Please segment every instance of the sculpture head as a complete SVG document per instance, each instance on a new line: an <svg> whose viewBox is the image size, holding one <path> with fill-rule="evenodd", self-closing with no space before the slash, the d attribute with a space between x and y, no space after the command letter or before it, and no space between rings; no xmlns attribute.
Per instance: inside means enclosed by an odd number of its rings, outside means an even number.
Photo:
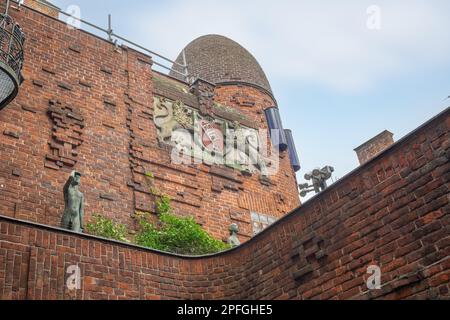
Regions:
<svg viewBox="0 0 450 320"><path fill-rule="evenodd" d="M234 223L230 225L229 230L231 234L237 234L239 231L239 226L235 223Z"/></svg>
<svg viewBox="0 0 450 320"><path fill-rule="evenodd" d="M237 234L239 230L239 228L237 224L236 223L232 223L229 228L230 232L230 236L227 243L233 247L239 246L241 244Z"/></svg>
<svg viewBox="0 0 450 320"><path fill-rule="evenodd" d="M82 176L81 173L75 171L72 173L73 181L73 185L78 185L80 184L81 176Z"/></svg>

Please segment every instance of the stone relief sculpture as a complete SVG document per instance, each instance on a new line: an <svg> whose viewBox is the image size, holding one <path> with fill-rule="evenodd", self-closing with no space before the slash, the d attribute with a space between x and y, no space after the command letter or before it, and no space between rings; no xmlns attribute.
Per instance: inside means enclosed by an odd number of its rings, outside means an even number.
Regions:
<svg viewBox="0 0 450 320"><path fill-rule="evenodd" d="M230 236L228 240L228 244L233 247L239 246L241 244L237 234L239 232L239 228L237 224L233 223L234 224L231 224L229 228L230 234Z"/></svg>
<svg viewBox="0 0 450 320"><path fill-rule="evenodd" d="M193 125L192 111L184 106L181 102L177 101L177 102L170 101L166 99L158 97L154 97L154 122L158 130L158 139L160 143L170 143L170 139L173 131L180 128L189 129L193 129Z"/></svg>
<svg viewBox="0 0 450 320"><path fill-rule="evenodd" d="M190 155L192 152L193 143L192 140L192 136L188 131L184 130L178 130L180 129L172 131L171 141L175 146L175 148L179 151L177 152L182 152L187 155Z"/></svg>
<svg viewBox="0 0 450 320"><path fill-rule="evenodd" d="M63 214L62 223L62 227L76 232L83 233L84 202L84 196L79 190L81 175L79 172L73 171L70 176L65 185L63 190L64 192L65 209Z"/></svg>
<svg viewBox="0 0 450 320"><path fill-rule="evenodd" d="M260 149L258 131L254 129L247 128L241 125L239 121L232 122L209 116L202 116L201 112L186 106L181 101L174 101L161 97L154 97L154 122L157 128L158 140L161 144L167 144L173 146L179 151L192 156L194 153L197 158L199 149L205 159L214 159L218 156L222 159L220 163L251 174L258 173L265 177L269 176L265 159L260 155ZM226 128L233 130L234 134L234 142L228 141L227 132ZM215 154L211 158L209 154Z"/></svg>
<svg viewBox="0 0 450 320"><path fill-rule="evenodd" d="M264 160L259 151L259 144L258 135L256 131L252 129L247 129L241 126L239 122L235 121L233 124L235 133L235 142L234 146L227 146L228 150L227 155L231 152L236 152L237 159L241 165L244 171L246 171L250 173L261 172L261 175L267 177L268 173L265 160Z"/></svg>

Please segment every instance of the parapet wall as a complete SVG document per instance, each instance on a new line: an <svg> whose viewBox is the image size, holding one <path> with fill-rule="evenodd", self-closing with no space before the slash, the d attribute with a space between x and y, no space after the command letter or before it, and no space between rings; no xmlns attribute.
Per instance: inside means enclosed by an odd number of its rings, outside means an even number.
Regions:
<svg viewBox="0 0 450 320"><path fill-rule="evenodd" d="M450 108L375 158L359 168L247 243L231 251L208 257L193 258L170 255L21 221L5 217L0 217L0 299L377 299L401 299L405 298L426 299L450 299L450 251L449 179L450 163ZM66 286L67 268L72 265L80 266L81 273L81 289L70 292ZM366 283L368 279L367 268L372 265L380 266L381 274L381 290L368 290Z"/></svg>

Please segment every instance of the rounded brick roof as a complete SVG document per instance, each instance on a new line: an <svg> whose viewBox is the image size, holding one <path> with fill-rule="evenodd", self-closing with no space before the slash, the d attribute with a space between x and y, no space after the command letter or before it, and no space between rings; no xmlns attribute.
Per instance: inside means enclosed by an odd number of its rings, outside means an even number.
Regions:
<svg viewBox="0 0 450 320"><path fill-rule="evenodd" d="M237 83L250 84L264 89L272 94L271 87L263 70L255 58L243 47L231 39L218 35L207 35L196 39L187 45L184 50L188 67L189 77L200 78L215 84L230 83ZM181 80L185 80L182 76L172 71L170 75ZM181 52L176 61L183 65L183 52ZM182 71L182 68L175 65L174 70Z"/></svg>

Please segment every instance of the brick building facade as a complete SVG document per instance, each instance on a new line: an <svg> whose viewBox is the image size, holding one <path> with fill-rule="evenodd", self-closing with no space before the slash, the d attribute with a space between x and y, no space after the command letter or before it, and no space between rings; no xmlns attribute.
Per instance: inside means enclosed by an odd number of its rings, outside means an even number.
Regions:
<svg viewBox="0 0 450 320"><path fill-rule="evenodd" d="M0 217L0 299L333 299L450 299L450 216L449 212L450 132L450 108L437 117L367 163L340 180L328 189L241 246L220 254L195 258L168 254L23 221L8 217ZM370 275L367 268L378 265L381 273L381 289L369 290L367 285ZM71 265L79 267L80 285L79 290L70 290L66 285Z"/></svg>
<svg viewBox="0 0 450 320"><path fill-rule="evenodd" d="M25 46L24 81L17 98L0 115L0 149L1 153L0 176L0 211L4 215L59 227L64 206L62 189L71 171L76 170L83 174L81 189L86 199L86 222L94 214L100 214L133 227L135 212L155 212L155 196L151 193L145 173L153 173L155 187L171 197L175 214L192 217L217 239L227 239L229 226L233 223L239 224L241 241L247 241L253 234L251 212L265 215L275 221L300 205L294 173L287 151L280 153L280 171L268 179L262 179L258 172L251 174L222 165L175 165L171 159L171 146L159 142L154 103L155 99L165 99L171 103L180 102L196 112L231 123L236 121L250 128L268 128L263 110L276 105L265 75L254 58L244 49L229 39L213 36L225 42L225 46L241 48L240 54L247 65L252 66L242 80L229 83L198 81L192 85L168 76L152 71L152 58L124 46L117 47L112 43L80 30L75 30L53 17L27 7L9 9L10 13L21 26L27 38ZM206 88L212 89L212 96L204 98ZM213 60L202 63L210 69Z"/></svg>
<svg viewBox="0 0 450 320"><path fill-rule="evenodd" d="M0 299L357 299L450 298L450 226L449 222L450 114L449 108L403 139L369 160L316 197L299 207L295 177L287 152L281 152L280 173L270 179L222 166L209 165L173 165L169 146L157 143L161 137L155 122L155 101L164 98L170 103L178 101L198 113L212 113L215 117L232 122L238 119L246 126L267 127L263 110L276 104L270 86L259 73L254 61L252 77L221 74L222 68L191 87L182 81L151 71L152 58L125 47L119 47L80 30L70 30L63 22L23 6L19 11L11 8L11 14L22 26L27 36L24 81L17 99L0 113ZM86 218L96 212L132 226L135 211L154 211L154 197L146 186L145 172L153 172L156 186L173 197L176 214L192 215L217 238L226 238L228 225L236 221L241 227L241 240L248 240L252 234L252 213L272 215L280 220L234 250L204 257L183 257L71 232L59 228L63 206L62 187L73 168L83 173L82 190L86 197ZM379 266L381 274L381 289L368 290L368 266ZM66 285L71 265L80 269L80 288L71 291ZM213 41L226 42L236 49L236 44L214 36ZM213 91L215 104L206 99Z"/></svg>

